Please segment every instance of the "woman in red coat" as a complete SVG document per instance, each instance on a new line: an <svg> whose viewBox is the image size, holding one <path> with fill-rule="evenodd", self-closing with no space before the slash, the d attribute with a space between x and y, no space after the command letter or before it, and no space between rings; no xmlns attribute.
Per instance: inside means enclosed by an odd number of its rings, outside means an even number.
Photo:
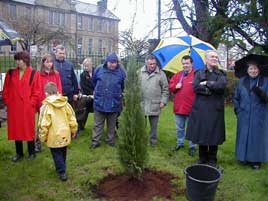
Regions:
<svg viewBox="0 0 268 201"><path fill-rule="evenodd" d="M62 88L60 76L59 72L55 70L54 63L54 57L50 54L46 54L48 55L43 56L41 61L40 76L40 89L41 89L39 98L37 106L37 110L39 113L40 108L42 105L42 101L46 98L45 91L45 87L48 82L53 82L57 85L58 91L58 92L62 94ZM35 147L35 151L36 153L41 151L41 140L40 142L38 131L36 134Z"/></svg>
<svg viewBox="0 0 268 201"><path fill-rule="evenodd" d="M59 72L55 70L54 63L54 58L52 55L48 54L43 57L42 58L41 62L40 75L40 84L41 90L39 99L38 104L38 112L42 104L42 102L46 97L44 89L46 84L49 82L53 82L57 85L58 91L58 92L62 94L62 88L60 76Z"/></svg>
<svg viewBox="0 0 268 201"><path fill-rule="evenodd" d="M39 79L39 75L30 67L30 57L29 52L23 51L15 54L14 58L17 64L17 68L8 71L6 75L3 91L3 100L7 107L8 122L8 140L15 140L16 152L16 156L12 160L15 162L23 158L23 141L28 141L28 146L29 160L33 160L35 157L34 147L35 129L35 119L36 105L38 101L40 89Z"/></svg>

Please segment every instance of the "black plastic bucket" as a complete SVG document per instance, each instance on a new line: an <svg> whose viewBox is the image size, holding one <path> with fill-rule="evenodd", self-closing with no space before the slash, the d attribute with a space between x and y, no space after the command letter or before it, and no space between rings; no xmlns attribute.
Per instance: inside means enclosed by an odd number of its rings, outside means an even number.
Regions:
<svg viewBox="0 0 268 201"><path fill-rule="evenodd" d="M184 172L186 176L186 196L188 200L193 201L213 201L214 199L218 183L222 176L222 172L216 168L212 166L204 164L195 164L185 168Z"/></svg>

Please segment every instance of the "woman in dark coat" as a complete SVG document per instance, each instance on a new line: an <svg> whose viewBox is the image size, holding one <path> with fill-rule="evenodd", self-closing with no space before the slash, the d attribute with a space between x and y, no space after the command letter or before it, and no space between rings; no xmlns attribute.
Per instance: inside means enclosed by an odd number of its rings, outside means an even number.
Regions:
<svg viewBox="0 0 268 201"><path fill-rule="evenodd" d="M85 125L87 121L88 115L88 114L93 112L93 90L94 90L92 78L94 71L91 58L85 58L82 65L84 70L81 74L80 77L80 86L82 94L87 96L79 96L79 99L76 103L75 108L76 116L78 124L78 131L77 135L79 135L81 130L84 130Z"/></svg>
<svg viewBox="0 0 268 201"><path fill-rule="evenodd" d="M236 148L235 152L237 160L238 160L243 164L251 164L253 169L259 169L262 162L268 162L268 122L267 115L268 103L267 105L268 99L267 95L268 89L268 78L260 75L260 69L256 62L249 62L247 72L249 74L241 78L235 92L234 101L234 106L235 112L237 116L237 127Z"/></svg>
<svg viewBox="0 0 268 201"><path fill-rule="evenodd" d="M199 163L205 163L211 165L216 166L217 162L217 155L218 145L222 144L225 140L224 106L224 92L227 82L225 73L217 68L218 62L218 56L216 51L208 51L206 54L206 68L198 70L195 73L193 85L194 90L196 94L196 98L193 105L191 114L190 115L187 129L186 138L194 143L199 145Z"/></svg>

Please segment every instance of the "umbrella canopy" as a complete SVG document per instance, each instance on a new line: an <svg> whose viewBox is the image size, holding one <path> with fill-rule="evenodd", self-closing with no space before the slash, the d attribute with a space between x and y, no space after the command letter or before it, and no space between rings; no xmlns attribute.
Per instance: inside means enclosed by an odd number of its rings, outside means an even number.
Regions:
<svg viewBox="0 0 268 201"><path fill-rule="evenodd" d="M255 62L259 65L260 71L260 73L265 76L268 76L268 56L262 55L252 54L250 54L246 56L235 62L235 76L239 78L244 77L242 76L248 75L247 70L248 66L248 62Z"/></svg>
<svg viewBox="0 0 268 201"><path fill-rule="evenodd" d="M7 43L9 42L8 41L12 43L14 43L20 40L23 40L20 35L20 34L10 27L1 19L0 20L0 44L5 45L11 45Z"/></svg>
<svg viewBox="0 0 268 201"><path fill-rule="evenodd" d="M189 55L193 58L194 62L194 69L197 69L204 68L205 64L205 52L208 50L215 50L215 49L212 45L201 40L191 35L187 35L189 36L185 36L173 38L162 39L158 45L153 52L153 55L155 55L159 62L162 69L175 73L181 70L182 70L182 66L181 61L182 57L186 55Z"/></svg>

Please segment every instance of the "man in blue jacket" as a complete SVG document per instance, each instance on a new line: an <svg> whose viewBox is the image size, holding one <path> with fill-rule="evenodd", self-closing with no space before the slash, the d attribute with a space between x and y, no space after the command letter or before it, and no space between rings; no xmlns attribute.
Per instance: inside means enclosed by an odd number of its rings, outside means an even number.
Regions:
<svg viewBox="0 0 268 201"><path fill-rule="evenodd" d="M62 86L63 95L68 97L68 101L73 107L73 101L76 101L77 99L79 90L78 85L77 79L74 71L73 64L69 61L65 59L65 47L61 45L59 45L55 47L55 54L56 58L55 59L54 64L57 70L60 74L60 75Z"/></svg>
<svg viewBox="0 0 268 201"><path fill-rule="evenodd" d="M94 123L92 137L92 148L94 149L101 145L100 143L104 127L105 119L107 122L107 134L106 143L111 146L115 146L114 137L115 139L115 130L117 118L122 109L122 101L124 85L124 81L126 76L125 70L123 68L119 63L118 56L114 53L107 56L105 63L96 68L95 72L93 76L94 92L94 101L93 105L94 111Z"/></svg>

